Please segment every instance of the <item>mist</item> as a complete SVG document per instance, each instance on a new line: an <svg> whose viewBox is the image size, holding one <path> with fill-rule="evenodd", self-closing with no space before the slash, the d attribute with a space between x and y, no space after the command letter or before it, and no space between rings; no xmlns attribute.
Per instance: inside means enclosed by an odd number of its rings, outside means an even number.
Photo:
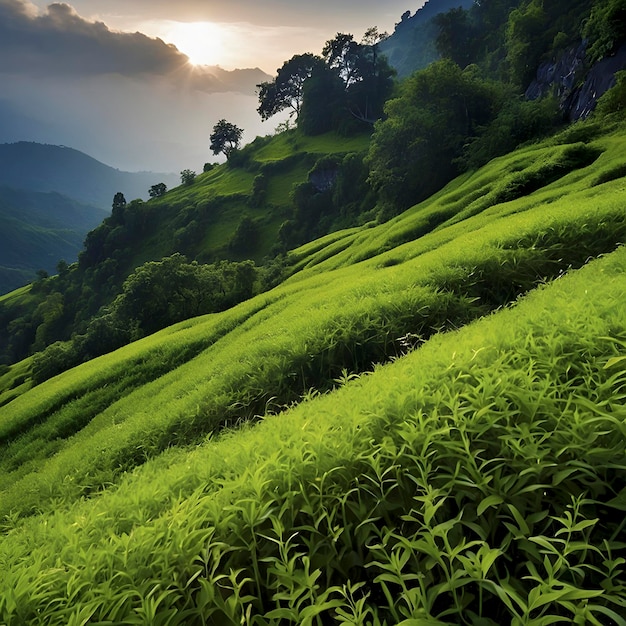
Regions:
<svg viewBox="0 0 626 626"><path fill-rule="evenodd" d="M177 172L187 168L201 172L204 162L214 162L220 160L209 151L209 135L214 124L222 117L244 129L244 143L259 135L271 134L279 122L278 118L263 123L256 112L257 98L253 93L227 92L212 93L190 88L183 88L166 80L152 77L143 80L117 75L90 77L52 77L33 80L26 77L0 75L0 80L11 96L0 99L0 143L25 140L67 146L80 150L101 161L116 168L129 171Z"/></svg>
<svg viewBox="0 0 626 626"><path fill-rule="evenodd" d="M80 150L111 166L128 171L178 172L184 169L201 170L205 162L218 160L209 150L209 135L214 124L223 117L245 130L244 142L272 132L280 120L263 123L256 112L256 85L271 78L258 68L228 71L215 67L194 67L175 46L143 34L111 31L103 22L91 22L80 17L68 4L52 4L42 14L21 0L0 0L0 143L27 141L64 145Z"/></svg>

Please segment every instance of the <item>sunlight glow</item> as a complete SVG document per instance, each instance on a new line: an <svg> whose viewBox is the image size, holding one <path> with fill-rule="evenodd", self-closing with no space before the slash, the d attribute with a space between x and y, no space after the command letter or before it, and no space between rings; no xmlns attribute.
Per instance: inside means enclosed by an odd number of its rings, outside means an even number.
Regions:
<svg viewBox="0 0 626 626"><path fill-rule="evenodd" d="M216 24L209 22L170 22L167 30L164 34L166 41L173 43L180 51L189 57L190 62L194 65L219 65L223 58L223 34L221 28Z"/></svg>

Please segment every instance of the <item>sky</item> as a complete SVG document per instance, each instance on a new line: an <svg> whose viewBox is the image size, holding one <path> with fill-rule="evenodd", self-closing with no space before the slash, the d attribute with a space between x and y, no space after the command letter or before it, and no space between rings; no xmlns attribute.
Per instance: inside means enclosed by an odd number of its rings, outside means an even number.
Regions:
<svg viewBox="0 0 626 626"><path fill-rule="evenodd" d="M0 0L0 142L33 141L74 147L111 166L128 171L178 172L188 168L200 172L204 163L220 160L208 149L210 129L222 117L244 129L244 143L258 135L271 134L285 118L277 116L263 123L257 113L256 84L271 79L286 59L305 52L319 53L325 42L339 32L353 33L358 40L370 25L390 33L405 11L415 12L425 0L265 0L72 0L68 3L50 3L44 0Z"/></svg>

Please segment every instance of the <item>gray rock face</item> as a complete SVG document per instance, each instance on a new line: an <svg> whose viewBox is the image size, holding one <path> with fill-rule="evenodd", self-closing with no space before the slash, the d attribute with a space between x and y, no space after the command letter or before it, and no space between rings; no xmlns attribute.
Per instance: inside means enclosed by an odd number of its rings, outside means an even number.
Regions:
<svg viewBox="0 0 626 626"><path fill-rule="evenodd" d="M562 97L566 94L569 95L584 71L584 63L587 45L583 42L576 46L570 47L558 60L541 63L537 70L536 77L526 90L525 97L531 101L548 95L554 89L557 96Z"/></svg>
<svg viewBox="0 0 626 626"><path fill-rule="evenodd" d="M564 115L571 121L585 119L595 109L598 99L615 84L615 73L626 68L626 43L613 56L603 59L588 70L585 62L586 54L586 43L583 42L566 50L558 60L542 63L538 68L536 78L529 86L525 93L526 98L532 100L554 93L560 100Z"/></svg>
<svg viewBox="0 0 626 626"><path fill-rule="evenodd" d="M616 84L615 74L620 71L626 69L626 43L613 56L603 59L594 65L588 73L583 85L573 90L570 96L564 103L564 108L570 120L585 119L594 110L599 98Z"/></svg>

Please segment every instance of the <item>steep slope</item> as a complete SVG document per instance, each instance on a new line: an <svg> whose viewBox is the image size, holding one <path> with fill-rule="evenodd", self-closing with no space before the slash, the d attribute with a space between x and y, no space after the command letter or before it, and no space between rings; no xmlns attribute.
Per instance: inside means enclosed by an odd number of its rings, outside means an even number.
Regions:
<svg viewBox="0 0 626 626"><path fill-rule="evenodd" d="M0 186L0 293L5 293L34 280L39 269L51 274L56 273L58 260L65 260L68 264L76 261L79 252L82 248L86 234L103 220L107 214L104 210L80 203L57 193L43 193L23 191Z"/></svg>
<svg viewBox="0 0 626 626"><path fill-rule="evenodd" d="M41 192L57 192L82 203L109 210L115 193L123 192L128 200L136 198L147 198L149 188L156 183L163 182L170 186L179 184L178 175L148 172L130 173L112 168L83 153L68 147L40 144L29 142L0 144L0 185L4 185L17 189Z"/></svg>
<svg viewBox="0 0 626 626"><path fill-rule="evenodd" d="M140 265L178 253L201 263L240 262L250 259L259 264L276 256L274 278L267 278L268 284L278 282L282 275L282 253L288 248L327 232L342 222L356 222L359 218L359 206L350 214L344 206L340 211L330 199L331 193L327 192L315 211L297 209L291 193L294 186L312 187L308 182L319 161L324 172L348 180L350 191L359 193L358 178L364 179L362 159L370 142L367 134L344 138L333 133L306 138L292 130L276 136L259 138L238 152L236 164L218 166L196 176L192 183L181 185L147 202L135 200L117 208L96 228L88 234L77 265L72 267L66 275L52 278L36 293L31 293L27 304L22 297L0 302L0 362L15 362L57 340L68 340L72 334L83 334L89 321L105 305L109 305L120 292L125 279ZM51 311L48 325L44 319L46 310ZM346 159L351 167L343 167ZM48 328L37 331L44 324ZM357 166L358 177L353 174Z"/></svg>
<svg viewBox="0 0 626 626"><path fill-rule="evenodd" d="M625 137L623 129L574 144L572 133L510 154L463 178L387 225L339 233L293 253L302 268L283 285L223 313L189 320L68 372L17 396L0 410L2 514L6 515L1 546L0 617L6 624L155 621L163 623L416 623L523 624L539 620L607 624L623 623L623 491L626 463L623 419L626 273L623 158ZM0 380L7 398L27 371L27 362L8 370Z"/></svg>

